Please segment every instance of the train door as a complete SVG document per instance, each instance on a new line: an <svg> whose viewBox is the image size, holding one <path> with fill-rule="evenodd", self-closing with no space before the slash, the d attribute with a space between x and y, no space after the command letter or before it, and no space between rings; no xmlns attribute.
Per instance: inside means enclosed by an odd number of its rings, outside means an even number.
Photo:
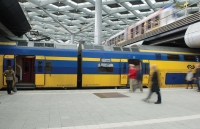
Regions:
<svg viewBox="0 0 200 129"><path fill-rule="evenodd" d="M147 60L143 60L142 63L142 76L143 74L142 81L142 85L148 85L149 81L149 77L150 71L149 61Z"/></svg>
<svg viewBox="0 0 200 129"><path fill-rule="evenodd" d="M23 58L23 82L30 82L31 80L31 75L32 77L31 71L32 73L31 64L31 59L29 58Z"/></svg>
<svg viewBox="0 0 200 129"><path fill-rule="evenodd" d="M4 55L3 67L3 71L7 70L8 66L11 66L15 72L15 60L14 55ZM3 85L6 85L6 79L4 76L4 80Z"/></svg>
<svg viewBox="0 0 200 129"><path fill-rule="evenodd" d="M23 58L22 64L23 78L23 82L34 82L35 78L34 66L35 60L34 58L30 58L24 57L26 58Z"/></svg>
<svg viewBox="0 0 200 129"><path fill-rule="evenodd" d="M120 79L121 77L120 81L120 84L127 84L127 80L128 76L127 77L128 67L128 63L127 59L121 59L120 65L121 67L121 71L120 74L121 72Z"/></svg>
<svg viewBox="0 0 200 129"><path fill-rule="evenodd" d="M45 84L45 57L43 56L36 56L35 59L35 83L36 87L39 86L44 86Z"/></svg>

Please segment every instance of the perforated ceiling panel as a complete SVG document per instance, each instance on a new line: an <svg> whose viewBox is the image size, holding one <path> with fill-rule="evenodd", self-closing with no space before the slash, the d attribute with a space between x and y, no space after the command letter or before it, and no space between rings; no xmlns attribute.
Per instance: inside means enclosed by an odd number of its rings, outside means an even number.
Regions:
<svg viewBox="0 0 200 129"><path fill-rule="evenodd" d="M64 42L71 40L71 34L65 29L66 28L72 32L70 33L75 33L75 42L79 42L82 41L86 43L94 43L94 33L95 11L95 0L18 0L28 20L31 25L32 29L31 31L37 31L41 34L51 38L51 40L61 40ZM173 3L178 0L102 0L103 5L102 8L102 15L103 19L102 24L102 42L106 39L123 30L129 26L137 22L156 11L160 8L166 5ZM56 22L44 12L41 8L42 8L52 16L57 19L65 28L63 27ZM180 4L184 4L184 0L180 0ZM190 0L190 4L196 1L198 0ZM34 39L34 35L30 35L33 37Z"/></svg>

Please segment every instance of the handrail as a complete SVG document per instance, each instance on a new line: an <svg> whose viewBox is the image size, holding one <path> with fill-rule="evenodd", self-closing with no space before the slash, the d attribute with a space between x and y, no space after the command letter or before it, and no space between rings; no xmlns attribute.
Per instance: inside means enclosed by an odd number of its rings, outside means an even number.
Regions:
<svg viewBox="0 0 200 129"><path fill-rule="evenodd" d="M20 65L16 64L17 66L18 68L19 66L20 72L20 81L22 81L22 67Z"/></svg>

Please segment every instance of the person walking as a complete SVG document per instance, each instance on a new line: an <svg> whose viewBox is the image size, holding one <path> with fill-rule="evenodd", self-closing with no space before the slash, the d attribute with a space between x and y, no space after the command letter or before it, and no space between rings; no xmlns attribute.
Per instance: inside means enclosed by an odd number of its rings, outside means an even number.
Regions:
<svg viewBox="0 0 200 129"><path fill-rule="evenodd" d="M141 92L143 92L142 81L142 77L141 70L139 66L137 66L136 69L137 81L136 79L137 82L137 86L136 84L134 88L133 86L133 91L135 91L137 87L139 87Z"/></svg>
<svg viewBox="0 0 200 129"><path fill-rule="evenodd" d="M192 69L189 69L185 79L187 81L187 85L186 89L188 89L188 86L191 85L191 89L193 89L192 83L193 79L193 74L191 70Z"/></svg>
<svg viewBox="0 0 200 129"><path fill-rule="evenodd" d="M196 68L195 77L194 79L197 80L198 90L196 91L200 92L200 65L198 64L196 64Z"/></svg>
<svg viewBox="0 0 200 129"><path fill-rule="evenodd" d="M158 75L158 71L156 65L154 65L156 64L152 65L153 74L152 77L152 81L151 79L152 83L152 86L150 90L150 92L147 98L143 100L147 102L147 100L148 102L153 92L157 92L156 93L158 97L157 102L154 103L157 104L161 104L161 97L159 85Z"/></svg>
<svg viewBox="0 0 200 129"><path fill-rule="evenodd" d="M3 74L6 78L7 88L7 93L11 95L13 93L11 93L13 81L15 84L15 75L14 71L13 71L11 66L8 66L8 70L5 70Z"/></svg>
<svg viewBox="0 0 200 129"><path fill-rule="evenodd" d="M128 91L133 92L133 84L135 86L137 82L136 78L137 78L135 65L131 64L129 64L129 72L128 77L129 75L129 80L130 90Z"/></svg>

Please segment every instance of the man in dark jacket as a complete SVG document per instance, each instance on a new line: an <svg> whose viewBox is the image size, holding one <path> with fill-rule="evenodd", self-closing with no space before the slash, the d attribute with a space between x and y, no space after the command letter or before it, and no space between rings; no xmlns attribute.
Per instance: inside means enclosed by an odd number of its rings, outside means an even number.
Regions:
<svg viewBox="0 0 200 129"><path fill-rule="evenodd" d="M197 79L198 91L199 93L200 91L200 65L198 64L196 64L196 70L195 75L195 79Z"/></svg>
<svg viewBox="0 0 200 129"><path fill-rule="evenodd" d="M152 68L154 72L153 71L152 80L152 86L149 94L147 98L145 99L144 100L144 101L148 101L150 98L153 92L156 92L157 96L158 94L158 98L157 102L154 103L157 104L161 104L161 97L160 90L159 86L158 73L156 65L152 65Z"/></svg>

